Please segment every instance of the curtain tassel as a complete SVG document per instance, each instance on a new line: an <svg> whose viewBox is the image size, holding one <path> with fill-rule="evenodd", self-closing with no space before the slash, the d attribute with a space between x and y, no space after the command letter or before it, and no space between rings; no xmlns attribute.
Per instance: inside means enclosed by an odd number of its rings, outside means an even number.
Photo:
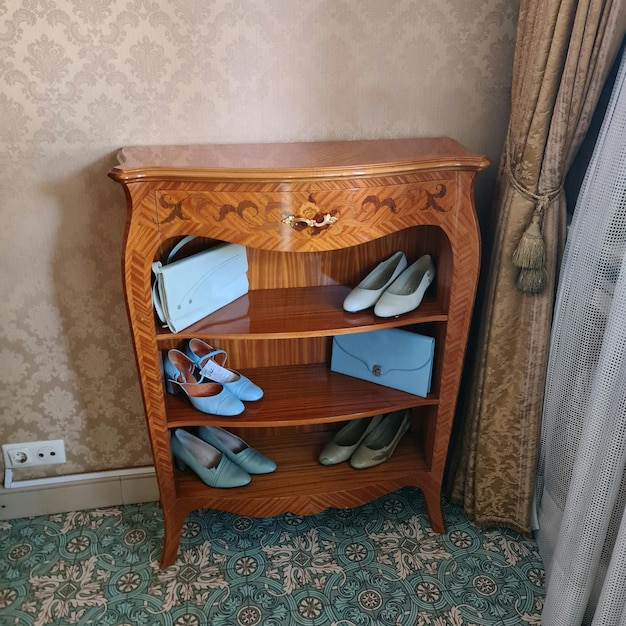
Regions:
<svg viewBox="0 0 626 626"><path fill-rule="evenodd" d="M535 194L521 184L513 174L509 150L509 138L507 133L504 150L505 154L505 170L511 185L518 193L535 205L530 223L522 234L511 258L513 265L519 269L516 286L519 291L525 293L538 294L543 291L546 281L546 246L542 231L544 211L548 208L550 204L562 191L562 185L544 194Z"/></svg>
<svg viewBox="0 0 626 626"><path fill-rule="evenodd" d="M528 269L524 268L520 269L516 283L517 288L520 292L534 294L538 294L542 292L545 286L545 280L546 274L544 269Z"/></svg>
<svg viewBox="0 0 626 626"><path fill-rule="evenodd" d="M549 201L545 198L541 198L538 206L534 212L530 223L522 235L512 256L513 265L520 269L516 283L517 288L520 292L534 294L538 294L542 292L545 286L545 279L546 249L541 227L543 210Z"/></svg>
<svg viewBox="0 0 626 626"><path fill-rule="evenodd" d="M545 266L545 244L541 229L541 212L535 211L530 223L522 235L512 256L513 264L520 269L531 270L542 270Z"/></svg>

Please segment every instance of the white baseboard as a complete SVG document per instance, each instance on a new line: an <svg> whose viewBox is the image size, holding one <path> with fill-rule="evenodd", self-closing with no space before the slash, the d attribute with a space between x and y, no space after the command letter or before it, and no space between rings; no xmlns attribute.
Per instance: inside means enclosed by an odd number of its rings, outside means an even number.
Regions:
<svg viewBox="0 0 626 626"><path fill-rule="evenodd" d="M125 470L101 472L93 475L77 475L63 478L63 482L52 482L48 484L27 485L29 481L23 481L26 486L20 486L20 482L14 482L11 488L0 487L0 520L46 515L81 510L147 502L160 500L154 467L134 469L131 473Z"/></svg>

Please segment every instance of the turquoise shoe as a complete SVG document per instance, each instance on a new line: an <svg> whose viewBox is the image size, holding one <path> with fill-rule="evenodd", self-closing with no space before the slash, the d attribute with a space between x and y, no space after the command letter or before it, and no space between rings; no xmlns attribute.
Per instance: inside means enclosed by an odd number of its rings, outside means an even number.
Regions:
<svg viewBox="0 0 626 626"><path fill-rule="evenodd" d="M233 434L219 427L210 427L202 426L197 428L197 436L220 451L234 463L246 472L250 474L264 474L276 471L276 463L249 446L245 441Z"/></svg>
<svg viewBox="0 0 626 626"><path fill-rule="evenodd" d="M217 350L200 339L191 339L187 345L185 353L207 379L221 384L238 399L244 401L257 401L264 395L262 389L253 383L246 377L238 372L224 367L228 354L223 350ZM217 363L216 356L221 356L221 363Z"/></svg>
<svg viewBox="0 0 626 626"><path fill-rule="evenodd" d="M187 467L195 472L202 481L209 486L219 488L234 488L246 485L251 481L251 477L240 467L233 463L217 449L183 429L176 429L170 439L171 449L178 469L184 471Z"/></svg>
<svg viewBox="0 0 626 626"><path fill-rule="evenodd" d="M164 370L166 381L166 388L168 392L174 394L183 390L194 408L204 413L225 416L235 416L243 412L245 408L243 403L218 383L204 381L191 360L179 350L171 349L167 354L164 360Z"/></svg>

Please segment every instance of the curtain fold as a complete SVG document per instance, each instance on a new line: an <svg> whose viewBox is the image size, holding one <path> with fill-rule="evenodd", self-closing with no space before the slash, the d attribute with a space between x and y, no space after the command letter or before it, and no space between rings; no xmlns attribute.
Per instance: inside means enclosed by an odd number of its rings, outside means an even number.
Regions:
<svg viewBox="0 0 626 626"><path fill-rule="evenodd" d="M495 224L483 301L477 308L479 323L477 347L474 362L468 364L466 387L468 391L460 401L463 430L453 450L450 477L450 499L463 505L466 514L478 524L506 526L525 534L531 532L531 515L556 277L565 239L566 205L562 188L565 175L584 136L623 33L624 13L622 2L591 0L521 0L513 72L511 118L501 161L493 212ZM511 258L524 242L532 244L535 258L528 266L516 267Z"/></svg>
<svg viewBox="0 0 626 626"><path fill-rule="evenodd" d="M620 626L626 610L626 140L626 54L624 54L602 128L579 195L565 251L556 302L548 365L538 472L538 544L546 570L546 596L542 621L553 626L578 626L585 624Z"/></svg>

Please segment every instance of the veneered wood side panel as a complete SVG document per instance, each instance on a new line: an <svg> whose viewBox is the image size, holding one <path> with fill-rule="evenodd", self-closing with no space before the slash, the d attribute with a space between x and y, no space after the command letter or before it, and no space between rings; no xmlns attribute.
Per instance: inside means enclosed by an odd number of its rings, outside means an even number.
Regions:
<svg viewBox="0 0 626 626"><path fill-rule="evenodd" d="M148 431L152 449L161 502L165 511L169 502L176 501L176 489L174 481L161 371L160 353L157 346L155 320L151 296L151 262L161 242L154 217L155 211L150 202L150 185L132 185L129 191L129 215L125 237L122 268L126 301Z"/></svg>
<svg viewBox="0 0 626 626"><path fill-rule="evenodd" d="M466 172L459 172L459 196L458 201L463 210L456 211L454 223L447 222L443 224L451 245L452 272L441 273L439 289L449 297L445 342L442 361L440 363L441 371L436 373L440 381L440 401L438 414L432 435L432 460L431 469L434 480L440 485L443 477L452 425L457 399L479 273L480 263L480 235L476 215L473 209L472 187L474 176Z"/></svg>

